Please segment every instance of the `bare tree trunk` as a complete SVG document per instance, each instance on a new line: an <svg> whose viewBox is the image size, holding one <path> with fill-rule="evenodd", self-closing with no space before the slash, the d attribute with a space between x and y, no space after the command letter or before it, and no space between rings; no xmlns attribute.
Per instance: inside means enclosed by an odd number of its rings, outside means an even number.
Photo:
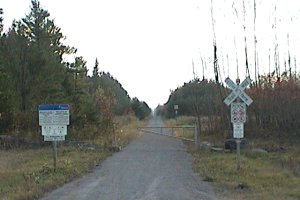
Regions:
<svg viewBox="0 0 300 200"><path fill-rule="evenodd" d="M206 64L203 58L204 57L201 57L202 69L203 76L202 79L204 82L205 78L205 70Z"/></svg>
<svg viewBox="0 0 300 200"><path fill-rule="evenodd" d="M249 66L248 59L247 44L246 28L246 12L245 5L245 1L243 0L243 16L244 24L243 26L244 30L244 34L245 50L245 58L246 70L246 74L249 78L250 77Z"/></svg>
<svg viewBox="0 0 300 200"><path fill-rule="evenodd" d="M289 32L287 35L288 50L288 59L289 73L289 79L292 80L292 73L291 62L290 49L289 42L290 44L289 39Z"/></svg>
<svg viewBox="0 0 300 200"><path fill-rule="evenodd" d="M274 59L275 69L277 80L278 83L280 80L280 68L279 51L278 47L277 30L277 16L276 14L277 10L277 6L275 3L274 12L274 23L275 37L275 41L274 46L275 44L274 51Z"/></svg>
<svg viewBox="0 0 300 200"><path fill-rule="evenodd" d="M268 80L269 84L271 81L271 60L270 49L269 47L269 52L268 59L269 63L268 61L269 66L267 67L269 67L268 72Z"/></svg>
<svg viewBox="0 0 300 200"><path fill-rule="evenodd" d="M229 70L230 68L229 59L229 55L228 54L226 55L227 61L227 77L229 77L229 72L230 74Z"/></svg>
<svg viewBox="0 0 300 200"><path fill-rule="evenodd" d="M295 82L297 79L297 65L296 54L294 58L295 70Z"/></svg>
<svg viewBox="0 0 300 200"><path fill-rule="evenodd" d="M213 36L213 40L214 54L214 58L213 62L215 78L216 83L219 83L218 63L217 54L217 45L216 41L215 26L215 22L213 10L213 0L211 0L211 14L212 22Z"/></svg>
<svg viewBox="0 0 300 200"><path fill-rule="evenodd" d="M236 65L237 74L237 78L239 78L239 69L238 60L238 56L236 44L236 39L234 36L234 44L236 52L236 63L237 67Z"/></svg>
<svg viewBox="0 0 300 200"><path fill-rule="evenodd" d="M257 51L256 47L257 43L256 30L256 0L254 0L254 59L255 75L255 85L258 86L258 79L259 78L258 75L259 77L258 73L259 74L257 66Z"/></svg>
<svg viewBox="0 0 300 200"><path fill-rule="evenodd" d="M194 65L194 61L192 59L192 63L193 75L195 81L197 77L197 76L195 72Z"/></svg>
<svg viewBox="0 0 300 200"><path fill-rule="evenodd" d="M198 83L195 79L192 87L193 89L194 103L193 102L194 112L195 112L194 115L196 119L197 133L196 132L197 136L197 141L195 141L199 144L197 144L197 148L199 147L201 131L201 115L199 105L199 101L198 96L196 91L197 87L196 89Z"/></svg>
<svg viewBox="0 0 300 200"><path fill-rule="evenodd" d="M216 40L214 43L214 59L213 63L214 67L215 79L216 83L219 83L219 75L218 70L219 72L218 67L217 55L217 51Z"/></svg>

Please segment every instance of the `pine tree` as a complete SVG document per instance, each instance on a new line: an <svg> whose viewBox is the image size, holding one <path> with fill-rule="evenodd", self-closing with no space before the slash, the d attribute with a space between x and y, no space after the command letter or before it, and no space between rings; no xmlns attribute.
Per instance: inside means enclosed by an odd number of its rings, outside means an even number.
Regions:
<svg viewBox="0 0 300 200"><path fill-rule="evenodd" d="M54 20L50 19L50 15L47 10L42 9L38 0L33 0L32 3L31 11L22 21L22 25L26 31L24 35L30 42L31 49L29 70L32 75L31 83L32 85L32 98L37 100L37 103L50 103L62 101L64 94L63 95L62 83L64 79L65 69L62 58L64 54L74 53L75 50L62 44L64 37L61 32L59 27L55 26Z"/></svg>
<svg viewBox="0 0 300 200"><path fill-rule="evenodd" d="M3 28L3 16L2 18L3 13L3 9L1 7L0 10L0 36L2 34Z"/></svg>
<svg viewBox="0 0 300 200"><path fill-rule="evenodd" d="M66 98L63 85L66 78L66 68L62 59L63 54L75 53L75 49L61 44L64 38L60 30L50 18L50 14L40 6L39 1L33 0L30 13L20 21L14 21L12 26L5 36L4 42L5 66L11 79L11 84L13 89L14 100L12 101L18 109L15 112L15 122L20 125L16 125L24 130L32 128L36 128L37 124L36 120L31 119L36 118L37 106L40 104L47 104L64 103Z"/></svg>
<svg viewBox="0 0 300 200"><path fill-rule="evenodd" d="M99 64L98 60L96 57L95 64L93 70L93 77L99 77L99 66L98 68Z"/></svg>
<svg viewBox="0 0 300 200"><path fill-rule="evenodd" d="M99 74L99 66L98 68L99 64L98 60L96 57L95 64L93 70L91 80L92 78L92 83L91 92L92 94L95 93L100 83L99 82L100 77Z"/></svg>
<svg viewBox="0 0 300 200"><path fill-rule="evenodd" d="M2 131L6 131L6 129L10 128L13 122L12 116L13 117L12 96L12 90L10 82L10 78L7 71L7 68L5 68L5 61L6 57L4 53L5 42L5 38L2 34L3 28L3 20L2 13L3 15L3 10L4 9L0 8L0 132Z"/></svg>

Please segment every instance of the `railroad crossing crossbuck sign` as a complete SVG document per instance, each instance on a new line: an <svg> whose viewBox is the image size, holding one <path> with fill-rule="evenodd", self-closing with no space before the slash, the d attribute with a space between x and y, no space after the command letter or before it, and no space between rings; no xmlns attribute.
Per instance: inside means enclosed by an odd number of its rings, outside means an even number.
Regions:
<svg viewBox="0 0 300 200"><path fill-rule="evenodd" d="M239 85L235 84L230 78L226 78L225 82L232 91L230 95L224 100L224 103L228 106L235 100L239 97L241 100L249 106L253 101L244 91L247 86L251 83L251 79L248 77Z"/></svg>
<svg viewBox="0 0 300 200"><path fill-rule="evenodd" d="M230 78L226 78L225 82L232 91L227 98L225 98L224 102L227 106L231 105L231 121L233 125L233 137L236 138L237 161L237 170L241 169L240 168L240 146L241 140L244 136L244 124L246 121L246 105L250 105L253 101L244 91L249 84L251 83L251 79L248 77L240 84L240 79L237 79L237 84L234 83ZM235 102L233 101L238 100ZM238 101L241 100L242 102Z"/></svg>
<svg viewBox="0 0 300 200"><path fill-rule="evenodd" d="M240 84L236 84L229 78L228 77L225 81L228 86L232 91L230 95L224 100L224 102L227 106L231 105L231 121L233 125L233 137L236 138L243 138L244 136L244 124L246 121L246 105L250 105L253 101L244 91L247 86L251 83L251 78L247 78ZM242 102L234 102L237 98L241 99ZM239 83L239 79L238 82Z"/></svg>

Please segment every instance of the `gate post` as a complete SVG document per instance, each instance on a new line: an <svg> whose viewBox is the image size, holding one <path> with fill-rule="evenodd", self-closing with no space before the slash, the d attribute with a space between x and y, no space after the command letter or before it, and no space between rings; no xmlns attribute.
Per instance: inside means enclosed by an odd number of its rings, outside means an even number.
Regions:
<svg viewBox="0 0 300 200"><path fill-rule="evenodd" d="M198 133L197 128L197 127L195 124L194 131L195 145L196 150L198 150L199 147L198 142L198 136L197 131Z"/></svg>

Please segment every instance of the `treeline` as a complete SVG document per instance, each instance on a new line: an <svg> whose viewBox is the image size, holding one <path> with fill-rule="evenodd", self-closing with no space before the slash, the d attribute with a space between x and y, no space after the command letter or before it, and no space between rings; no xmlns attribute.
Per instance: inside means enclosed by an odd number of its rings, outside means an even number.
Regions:
<svg viewBox="0 0 300 200"><path fill-rule="evenodd" d="M220 2L211 0L212 45L211 52L206 49L202 52L200 66L203 72L201 81L194 72L193 80L171 92L168 102L164 105L157 108L156 112L168 118L175 117L174 105L178 105L178 115L188 115L195 116L195 122L203 134L215 134L227 138L232 137L232 130L230 116L230 107L226 106L223 101L231 92L224 84L224 77L235 74L238 78L242 74L253 79L251 86L245 90L254 101L247 109L247 119L245 137L250 138L262 138L280 142L286 139L290 141L299 141L300 135L300 83L296 47L291 48L290 44L297 43L296 32L291 29L297 22L297 12L293 9L283 17L278 9L282 5L277 2L265 2L264 6L269 6L269 13L264 9L262 4L257 4L256 0L252 1L245 0L241 1ZM257 21L268 21L270 26L264 26L264 31L257 29L262 27L257 25ZM205 72L214 73L214 81L206 80ZM222 26L236 31L226 32ZM267 40L263 37L269 33L272 37ZM215 12L224 12L224 15Z"/></svg>
<svg viewBox="0 0 300 200"><path fill-rule="evenodd" d="M4 133L27 138L36 139L40 137L39 130L37 106L43 104L69 104L71 108L71 125L69 126L68 137L77 139L86 138L93 138L100 134L109 133L113 131L114 127L114 116L129 114L136 115L140 120L151 114L151 110L145 102L140 102L137 98L131 99L126 91L119 82L108 73L100 72L99 68L99 64L96 58L92 76L88 76L86 62L83 57L77 56L73 62L65 62L63 58L67 55L71 55L76 53L76 49L63 43L65 37L62 33L60 28L56 26L48 11L42 8L38 0L32 0L31 12L19 21L14 21L10 28L5 33L3 29L3 9L0 8L0 133Z"/></svg>
<svg viewBox="0 0 300 200"><path fill-rule="evenodd" d="M286 139L296 141L300 138L300 78L295 74L291 76L284 73L279 77L273 73L263 76L259 76L258 84L252 84L246 91L254 101L247 109L247 119L245 137L250 138L260 138L269 139L281 142ZM201 134L215 134L227 138L232 137L232 129L230 119L230 107L226 106L223 101L231 91L221 84L211 81L195 79L179 87L170 94L168 102L165 105L157 107L156 112L168 118L175 118L174 105L178 105L178 116L182 115L195 116L195 122L201 129Z"/></svg>
<svg viewBox="0 0 300 200"><path fill-rule="evenodd" d="M155 113L167 118L174 118L178 116L194 116L195 120L194 122L198 127L200 134L204 132L209 133L216 133L223 129L229 130L228 123L228 112L222 101L222 99L226 92L226 89L222 85L218 84L214 81L209 81L206 79L201 80L196 78L172 91L167 102L163 105L156 108ZM174 105L178 105L177 116L174 109Z"/></svg>

